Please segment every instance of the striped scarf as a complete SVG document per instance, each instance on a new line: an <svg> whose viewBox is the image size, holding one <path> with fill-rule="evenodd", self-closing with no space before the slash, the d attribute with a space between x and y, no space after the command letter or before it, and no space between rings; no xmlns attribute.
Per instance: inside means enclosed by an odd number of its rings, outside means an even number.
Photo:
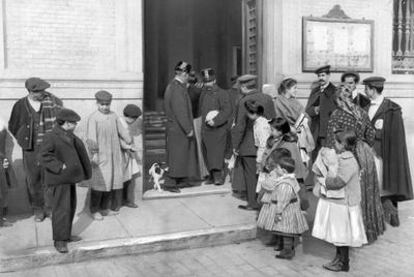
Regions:
<svg viewBox="0 0 414 277"><path fill-rule="evenodd" d="M52 130L55 125L56 115L59 110L61 106L57 104L55 99L54 98L51 94L45 94L45 95L41 102L42 102L40 114L40 118L36 144L40 144L43 140L44 135Z"/></svg>

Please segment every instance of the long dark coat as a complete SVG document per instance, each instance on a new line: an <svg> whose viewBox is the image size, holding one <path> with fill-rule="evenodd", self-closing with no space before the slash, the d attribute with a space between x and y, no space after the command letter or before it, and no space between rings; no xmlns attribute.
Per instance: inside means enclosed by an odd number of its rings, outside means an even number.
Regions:
<svg viewBox="0 0 414 277"><path fill-rule="evenodd" d="M216 85L212 87L204 87L201 94L200 101L200 108L202 119L201 133L203 146L203 152L206 162L208 170L217 169L221 170L223 168L225 152L226 151L228 130L228 121L231 120L231 113L232 111L229 96L227 92ZM208 113L214 110L220 111L214 119L214 126L207 125L205 121Z"/></svg>
<svg viewBox="0 0 414 277"><path fill-rule="evenodd" d="M388 99L384 99L371 121L376 129L374 148L376 152L383 160L383 188L393 194L397 200L401 201L413 199L413 193L411 177L405 135L405 130L402 115L401 107L394 102ZM383 129L377 128L381 120L383 121Z"/></svg>
<svg viewBox="0 0 414 277"><path fill-rule="evenodd" d="M330 115L336 108L334 101L334 96L336 87L330 82L321 94L321 89L319 86L313 89L310 94L305 110L307 114L311 117L311 124L310 128L316 143L318 138L326 138L327 130L328 123ZM315 107L319 105L320 109L319 114L315 114Z"/></svg>
<svg viewBox="0 0 414 277"><path fill-rule="evenodd" d="M197 148L195 136L188 138L187 134L194 130L193 121L191 101L188 95L186 85L175 79L169 83L166 89L164 97L164 109L168 120L166 133L167 137L167 161L169 168L169 176L173 178L199 178L199 171L197 153Z"/></svg>
<svg viewBox="0 0 414 277"><path fill-rule="evenodd" d="M45 135L44 140L40 146L39 155L39 159L40 163L44 169L44 183L47 185L72 184L91 178L92 170L89 158L83 142L76 136L72 133L64 130L60 126L56 125L53 130ZM63 164L65 164L66 168L62 169Z"/></svg>
<svg viewBox="0 0 414 277"><path fill-rule="evenodd" d="M236 107L236 115L235 124L231 131L232 133L232 140L233 148L239 151L239 156L256 156L257 149L254 143L253 126L253 121L247 117L247 111L245 107L245 102L249 100L254 100L261 104L264 108L264 116L269 120L276 117L275 110L272 98L268 95L262 93L258 91L254 91L254 92L244 95L243 96Z"/></svg>

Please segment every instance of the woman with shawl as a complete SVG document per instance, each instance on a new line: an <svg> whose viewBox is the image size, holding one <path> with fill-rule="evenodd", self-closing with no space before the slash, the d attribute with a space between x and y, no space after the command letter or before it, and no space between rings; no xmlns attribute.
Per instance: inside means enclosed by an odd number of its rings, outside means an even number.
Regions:
<svg viewBox="0 0 414 277"><path fill-rule="evenodd" d="M335 130L352 130L356 133L358 142L354 153L361 169L360 177L361 187L361 206L363 214L363 219L368 242L372 242L376 240L379 235L383 234L385 229L383 209L381 203L378 179L374 158L374 150L370 147L374 144L375 130L371 124L367 113L360 107L352 103L351 97L352 93L348 87L342 85L336 89L335 102L338 108L332 113L328 123L327 134L327 146L334 149L335 139Z"/></svg>

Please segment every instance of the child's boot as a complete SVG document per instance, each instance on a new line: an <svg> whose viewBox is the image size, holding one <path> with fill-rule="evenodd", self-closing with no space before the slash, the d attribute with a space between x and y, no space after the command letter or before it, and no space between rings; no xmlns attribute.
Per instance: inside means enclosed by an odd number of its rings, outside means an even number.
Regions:
<svg viewBox="0 0 414 277"><path fill-rule="evenodd" d="M330 262L322 266L325 268L328 266L331 266L335 264L339 261L340 257L340 252L339 247L336 247L336 254L334 259Z"/></svg>
<svg viewBox="0 0 414 277"><path fill-rule="evenodd" d="M275 245L274 249L275 251L279 251L283 250L283 237L279 235L275 235Z"/></svg>
<svg viewBox="0 0 414 277"><path fill-rule="evenodd" d="M284 235L283 240L283 248L281 252L277 255L276 254L276 258L283 259L292 259L295 255L295 253L293 241L293 237L285 237Z"/></svg>
<svg viewBox="0 0 414 277"><path fill-rule="evenodd" d="M332 264L328 264L323 266L325 269L336 272L344 271L347 272L349 271L349 247L345 247L347 246L343 247L338 247L339 251L339 258L336 263Z"/></svg>

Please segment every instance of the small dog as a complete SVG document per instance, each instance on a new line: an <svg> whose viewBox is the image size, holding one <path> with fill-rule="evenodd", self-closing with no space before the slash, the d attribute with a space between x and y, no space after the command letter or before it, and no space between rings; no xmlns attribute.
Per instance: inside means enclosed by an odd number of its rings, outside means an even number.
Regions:
<svg viewBox="0 0 414 277"><path fill-rule="evenodd" d="M153 186L154 190L159 191L163 191L163 189L161 187L165 180L163 178L165 171L158 162L154 162L149 170L149 173L150 177L149 181L154 183Z"/></svg>

